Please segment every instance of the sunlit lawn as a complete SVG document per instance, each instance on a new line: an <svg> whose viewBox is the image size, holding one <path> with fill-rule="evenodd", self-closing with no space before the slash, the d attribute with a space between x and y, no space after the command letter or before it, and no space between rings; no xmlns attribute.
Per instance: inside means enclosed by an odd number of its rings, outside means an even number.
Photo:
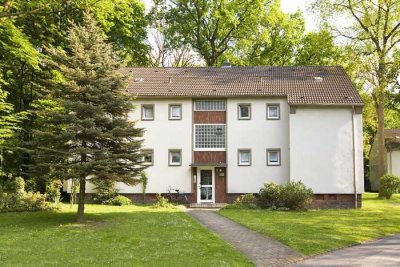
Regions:
<svg viewBox="0 0 400 267"><path fill-rule="evenodd" d="M309 255L320 253L350 245L363 242L380 237L397 233L400 233L400 194L395 195L391 200L378 199L376 194L368 193L363 195L363 208L359 210L348 210L344 209L340 210L313 210L305 212L292 212L276 211L254 210L221 210L220 214L238 222L243 225L256 231L279 240L298 251L304 254Z"/></svg>
<svg viewBox="0 0 400 267"><path fill-rule="evenodd" d="M86 205L88 223L84 225L74 223L75 211L66 206L59 212L10 213L0 214L0 266L147 266L247 266L252 264L243 256L218 237L199 225L184 213L176 209L161 209L133 206L117 207L94 205Z"/></svg>

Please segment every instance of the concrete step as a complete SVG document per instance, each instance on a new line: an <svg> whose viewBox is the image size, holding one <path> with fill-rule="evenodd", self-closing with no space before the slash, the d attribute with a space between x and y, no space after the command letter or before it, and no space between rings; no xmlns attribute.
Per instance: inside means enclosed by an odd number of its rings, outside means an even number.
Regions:
<svg viewBox="0 0 400 267"><path fill-rule="evenodd" d="M226 203L192 203L188 206L191 208L221 208L227 205Z"/></svg>

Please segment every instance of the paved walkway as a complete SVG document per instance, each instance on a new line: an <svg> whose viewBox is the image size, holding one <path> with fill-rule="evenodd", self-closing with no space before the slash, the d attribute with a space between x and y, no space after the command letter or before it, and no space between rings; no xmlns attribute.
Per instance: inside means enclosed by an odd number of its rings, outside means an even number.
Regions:
<svg viewBox="0 0 400 267"><path fill-rule="evenodd" d="M216 210L194 209L187 209L188 214L206 227L220 236L255 263L258 266L284 266L302 259L302 255L296 252L290 248L275 240L248 229L218 214Z"/></svg>
<svg viewBox="0 0 400 267"><path fill-rule="evenodd" d="M400 266L400 235L393 236L376 240L370 242L355 246L338 250L328 254L311 258L299 264L293 265L294 266L336 266L384 266Z"/></svg>

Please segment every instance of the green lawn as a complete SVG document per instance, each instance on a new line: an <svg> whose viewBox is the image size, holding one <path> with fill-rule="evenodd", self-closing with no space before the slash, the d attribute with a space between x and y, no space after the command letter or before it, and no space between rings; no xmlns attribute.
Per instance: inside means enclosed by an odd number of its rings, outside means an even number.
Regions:
<svg viewBox="0 0 400 267"><path fill-rule="evenodd" d="M316 254L377 238L382 236L400 233L400 194L395 195L391 200L378 199L376 194L367 193L363 195L363 208L359 210L313 210L305 212L296 212L253 210L221 210L219 213L249 228L261 233L279 240L298 251L306 255Z"/></svg>
<svg viewBox="0 0 400 267"><path fill-rule="evenodd" d="M59 212L6 213L0 215L0 266L6 266L252 266L251 262L218 237L202 227L181 211L170 209L157 209L149 207L129 206L117 207L94 205L86 205L88 223L84 225L74 223L75 211L66 206Z"/></svg>

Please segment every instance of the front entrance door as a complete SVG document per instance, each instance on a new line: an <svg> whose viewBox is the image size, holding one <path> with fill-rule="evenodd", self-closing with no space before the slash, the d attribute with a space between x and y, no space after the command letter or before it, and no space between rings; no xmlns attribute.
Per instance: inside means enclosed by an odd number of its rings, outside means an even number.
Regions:
<svg viewBox="0 0 400 267"><path fill-rule="evenodd" d="M204 202L214 202L214 194L215 196L214 189L214 174L213 169L199 169L198 190L198 201L199 203Z"/></svg>

